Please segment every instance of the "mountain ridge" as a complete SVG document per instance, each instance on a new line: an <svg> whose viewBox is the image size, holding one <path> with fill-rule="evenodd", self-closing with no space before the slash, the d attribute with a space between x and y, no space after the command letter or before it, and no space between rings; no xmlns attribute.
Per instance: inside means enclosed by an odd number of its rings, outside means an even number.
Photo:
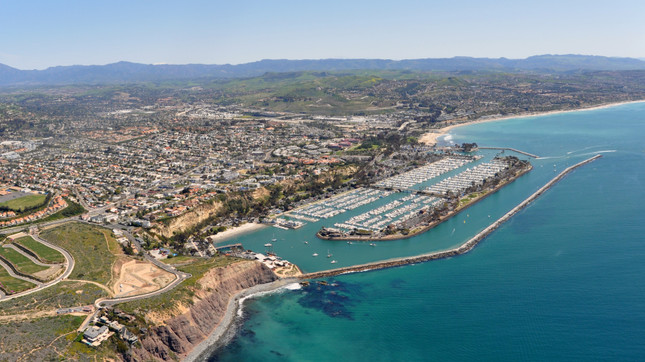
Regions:
<svg viewBox="0 0 645 362"><path fill-rule="evenodd" d="M645 61L634 58L626 58L569 54L565 55L556 55L546 54L533 56L523 59L458 57L393 60L385 59L340 59L336 58L295 60L279 59L264 59L259 61L234 65L228 64L217 65L211 64L146 64L123 61L102 65L86 65L56 66L41 70L22 70L0 63L0 86L25 85L51 85L140 82L153 81L181 80L205 78L240 78L258 76L268 72L382 70L437 71L518 71L551 72L645 70Z"/></svg>

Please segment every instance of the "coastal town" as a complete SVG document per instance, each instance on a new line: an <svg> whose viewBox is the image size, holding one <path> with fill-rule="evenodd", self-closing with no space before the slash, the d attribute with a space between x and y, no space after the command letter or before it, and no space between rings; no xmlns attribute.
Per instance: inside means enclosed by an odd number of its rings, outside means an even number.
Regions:
<svg viewBox="0 0 645 362"><path fill-rule="evenodd" d="M438 91L435 82L383 79L371 88L337 88L332 91L363 110L317 111L321 102L278 95L261 99L252 91L244 101L230 99L237 91L203 87L157 90L135 87L116 90L108 86L95 96L81 87L52 91L53 97L35 96L27 100L16 94L0 94L0 286L1 319L22 325L34 316L51 315L59 322L74 320L67 334L77 336L66 348L82 350L81 354L132 359L188 358L210 332L193 339L185 313L199 314L211 332L245 289L283 287L289 283L309 286L309 279L454 256L471 250L486 233L446 251L393 260L386 253L366 264L354 265L346 255L332 253L341 246L359 255L362 245L375 252L385 242L414 238L462 214L466 209L496 193L531 171L537 155L502 145L454 144L446 134L452 127L534 112L560 110L614 100L621 96L610 92L572 102L549 96L525 108L514 103L517 79L508 79L513 106L502 109L489 99L467 100L462 96L483 85L484 79L477 77L469 87L444 90L441 108L424 101L425 92ZM290 107L307 103L314 111L306 112ZM303 251L289 252L286 245L296 242ZM244 236L257 231L263 233L262 240ZM632 100L639 92L634 92L617 100ZM183 94L192 94L190 102L183 99ZM276 105L280 102L290 105L285 109ZM217 95L218 102L206 100ZM372 101L362 105L364 96Z"/></svg>

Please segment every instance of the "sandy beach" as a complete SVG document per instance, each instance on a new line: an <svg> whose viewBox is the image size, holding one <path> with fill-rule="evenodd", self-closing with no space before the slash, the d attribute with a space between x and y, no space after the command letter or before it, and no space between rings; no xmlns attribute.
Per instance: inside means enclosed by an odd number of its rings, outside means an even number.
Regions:
<svg viewBox="0 0 645 362"><path fill-rule="evenodd" d="M255 223L246 223L236 227L228 227L225 231L217 233L217 234L210 237L214 242L219 242L231 238L238 236L258 230L267 226L267 225Z"/></svg>
<svg viewBox="0 0 645 362"><path fill-rule="evenodd" d="M639 100L637 101L631 101L619 102L595 106L571 110L567 110L543 112L539 112L513 115L481 119L459 123L451 124L442 128L436 129L424 134L419 138L419 142L428 145L434 145L437 143L437 139L442 136L447 134L452 129L468 125L500 121L511 119L523 118L559 114L564 113L585 111L603 109L628 104L645 102L645 100Z"/></svg>
<svg viewBox="0 0 645 362"><path fill-rule="evenodd" d="M230 298L225 315L207 339L203 341L186 356L185 361L205 361L217 349L229 342L235 332L234 323L239 310L245 299L274 291L284 286L299 281L295 278L281 279L274 282L255 286L241 291ZM470 122L456 123L424 134L418 141L431 145L436 143L437 138L448 133L452 129L463 126L479 123L501 121L509 119L532 117L545 115L601 109L625 104L645 102L645 100L638 101L622 102L572 110L513 115L501 117L477 120ZM452 251L462 253L468 251L488 233L511 216L516 212L534 199L538 195L542 193L542 188L537 192L476 236ZM264 227L265 225L249 223L215 235L218 241ZM556 182L564 174L569 171L566 170L543 187L550 187L550 184ZM425 255L435 257L445 254L446 251ZM570 169L590 161L586 160ZM364 270L370 270L368 264ZM407 259L420 258L424 255ZM322 271L320 277L325 276ZM347 268L350 269L358 267L356 266Z"/></svg>
<svg viewBox="0 0 645 362"><path fill-rule="evenodd" d="M300 280L293 278L286 278L284 279L279 279L273 282L259 285L240 291L232 297L230 299L224 316L217 326L209 336L192 350L183 360L187 362L202 361L206 361L213 351L225 344L233 336L234 330L232 327L241 305L247 298L262 295L266 293L272 292L289 284L296 283Z"/></svg>

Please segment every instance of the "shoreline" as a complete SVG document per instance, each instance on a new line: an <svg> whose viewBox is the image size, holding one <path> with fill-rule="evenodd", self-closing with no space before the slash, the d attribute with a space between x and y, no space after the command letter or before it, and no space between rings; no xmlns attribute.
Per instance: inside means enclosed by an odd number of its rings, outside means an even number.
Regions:
<svg viewBox="0 0 645 362"><path fill-rule="evenodd" d="M329 277L343 274L369 271L389 268L423 262L448 258L460 255L465 254L472 250L484 239L504 223L509 220L517 213L525 208L560 181L567 175L574 170L598 159L602 157L601 153L569 167L564 170L527 198L514 207L509 211L474 236L463 243L450 249L417 255L418 256L403 257L374 262L328 270L309 273L302 275L300 279L313 279Z"/></svg>
<svg viewBox="0 0 645 362"><path fill-rule="evenodd" d="M645 102L645 100L638 100L634 101L627 101L617 102L569 110L559 110L512 115L498 117L479 119L453 124L424 133L419 138L419 143L423 143L430 146L437 144L437 139L447 134L451 130L459 127L483 123L502 121L512 119L535 117L553 115L574 112L589 111L609 108L618 106Z"/></svg>
<svg viewBox="0 0 645 362"><path fill-rule="evenodd" d="M202 341L189 352L182 360L186 362L206 361L214 351L224 346L227 341L226 337L232 337L231 333L234 327L234 323L238 317L239 312L245 300L276 291L289 284L298 283L299 278L286 278L279 279L270 283L260 284L240 291L230 297L225 314L215 328L206 339Z"/></svg>
<svg viewBox="0 0 645 362"><path fill-rule="evenodd" d="M267 225L256 223L246 223L239 226L227 228L226 230L218 233L214 235L210 236L211 242L215 243L227 240L228 239L258 230L267 226Z"/></svg>
<svg viewBox="0 0 645 362"><path fill-rule="evenodd" d="M467 253L472 250L484 239L500 226L526 207L561 180L568 174L579 167L594 161L603 156L599 154L590 158L568 167L527 198L498 219L468 240L457 246L447 250L428 253L410 257L405 257L386 260L322 271L309 273L301 275L296 278L280 279L270 283L258 285L241 291L231 296L224 316L208 337L191 350L184 360L189 362L204 361L216 350L227 344L226 334L232 332L233 324L240 308L240 303L250 297L257 296L277 290L284 286L301 280L322 278L351 273L364 272L407 265L416 263L448 258Z"/></svg>

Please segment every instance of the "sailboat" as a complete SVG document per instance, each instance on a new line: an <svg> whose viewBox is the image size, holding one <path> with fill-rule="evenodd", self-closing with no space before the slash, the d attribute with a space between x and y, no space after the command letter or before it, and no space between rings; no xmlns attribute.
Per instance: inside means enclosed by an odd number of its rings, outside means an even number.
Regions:
<svg viewBox="0 0 645 362"><path fill-rule="evenodd" d="M329 252L329 248L328 251L327 258L331 258L329 257L334 256Z"/></svg>

